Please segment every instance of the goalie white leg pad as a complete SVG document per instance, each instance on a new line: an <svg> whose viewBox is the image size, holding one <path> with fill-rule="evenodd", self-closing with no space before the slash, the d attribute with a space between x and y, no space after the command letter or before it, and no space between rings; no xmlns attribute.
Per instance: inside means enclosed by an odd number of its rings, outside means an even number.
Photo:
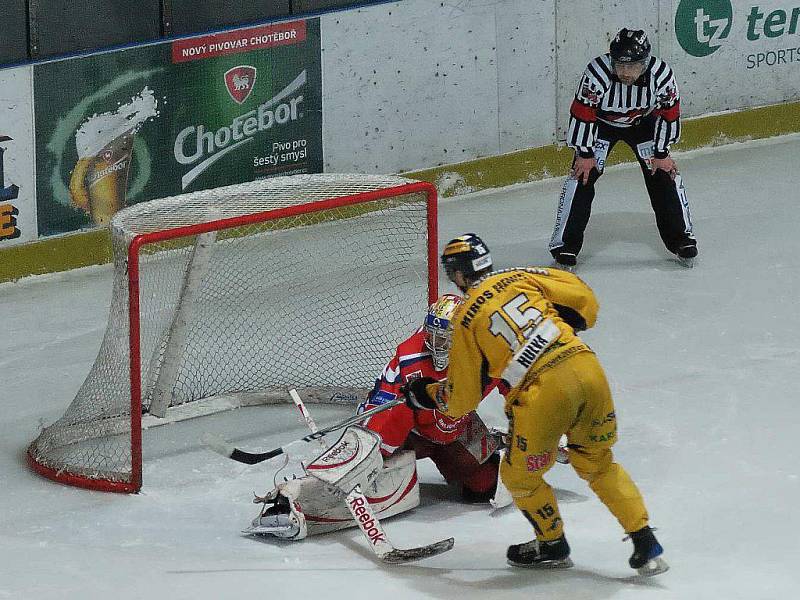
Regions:
<svg viewBox="0 0 800 600"><path fill-rule="evenodd" d="M372 509L378 518L383 519L408 511L419 505L420 499L419 485L416 470L416 460L413 451L404 451L386 460L384 467L367 487L365 495ZM316 495L304 495L305 500L300 500L305 511L309 535L315 535L352 527L356 525L349 510L335 490L329 486L311 486L306 484L305 490L312 491ZM314 477L305 478L314 481Z"/></svg>
<svg viewBox="0 0 800 600"><path fill-rule="evenodd" d="M402 451L385 460L384 467L374 481L367 486L365 493L373 509L381 519L399 514L417 507L420 502L420 493L416 467L416 454L412 451Z"/></svg>
<svg viewBox="0 0 800 600"><path fill-rule="evenodd" d="M324 486L337 500L341 498L343 492L347 492L344 504L377 556L387 563L403 563L436 555L452 549L455 539L450 538L425 546L408 549L396 549L387 538L369 500L361 491L361 484L374 483L383 471L383 462L379 450L380 437L370 431L354 427L352 431L346 431L334 447L327 450L306 468L318 472L307 480ZM255 502L263 502L266 510L262 510L257 520L257 527L266 529L261 532L287 534L295 537L300 533L306 536L305 517L299 504L293 500L288 489L286 495L282 495L278 489L265 498L256 498ZM318 429L295 390L290 390L290 394L312 432L317 433ZM415 459L404 457L400 465L413 474L414 480L404 490L402 497L407 496L407 491L416 487ZM271 502L280 515L286 515L284 523L280 516L272 520L272 509L266 506ZM419 503L418 490L415 505ZM261 522L266 516L267 522Z"/></svg>
<svg viewBox="0 0 800 600"><path fill-rule="evenodd" d="M282 506L292 506L303 514L307 536L317 535L357 526L344 502L342 493L336 488L323 482L315 477L307 476L282 483L266 497L272 500L279 495L289 498L292 504L281 502ZM383 467L371 483L367 486L365 495L377 517L383 519L408 511L419 505L420 495L416 469L416 459L413 451L404 451L394 455L386 460ZM254 521L253 526L243 531L248 534L277 534L263 526L257 532L252 529L263 514L259 514ZM281 535L284 539L300 540L300 536L292 537ZM279 517L275 521L282 522Z"/></svg>

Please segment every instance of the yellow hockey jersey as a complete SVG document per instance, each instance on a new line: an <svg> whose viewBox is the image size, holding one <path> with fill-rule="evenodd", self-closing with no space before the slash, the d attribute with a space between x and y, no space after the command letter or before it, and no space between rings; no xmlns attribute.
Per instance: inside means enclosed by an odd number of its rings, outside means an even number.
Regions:
<svg viewBox="0 0 800 600"><path fill-rule="evenodd" d="M453 339L449 357L448 379L443 388L433 388L446 413L452 417L459 417L475 409L482 399L484 386L488 378L504 380L507 388L506 401L510 401L542 370L578 352L591 350L577 336L575 331L593 327L596 321L598 304L592 289L574 274L557 269L533 268L516 268L490 273L472 286L452 317Z"/></svg>

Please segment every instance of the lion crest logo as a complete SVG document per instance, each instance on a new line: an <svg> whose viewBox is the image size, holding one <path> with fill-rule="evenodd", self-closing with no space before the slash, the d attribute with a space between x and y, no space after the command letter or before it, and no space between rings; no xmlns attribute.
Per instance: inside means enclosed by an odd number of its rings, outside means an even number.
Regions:
<svg viewBox="0 0 800 600"><path fill-rule="evenodd" d="M245 65L241 65L230 69L225 73L224 78L227 90L232 99L238 104L243 104L251 94L254 88L257 72L256 67Z"/></svg>

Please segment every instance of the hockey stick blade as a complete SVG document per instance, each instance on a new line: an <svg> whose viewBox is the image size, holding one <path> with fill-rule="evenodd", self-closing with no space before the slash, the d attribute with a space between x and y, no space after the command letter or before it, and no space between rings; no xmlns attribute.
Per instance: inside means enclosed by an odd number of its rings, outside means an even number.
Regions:
<svg viewBox="0 0 800 600"><path fill-rule="evenodd" d="M373 415L390 409L404 402L401 400L395 400L378 406L363 413L352 416L331 426L319 430L289 443L284 446L265 452L251 452L234 446L220 437L206 432L201 439L207 447L218 454L245 464L256 464L270 459L285 453L287 447L295 444L311 442L329 433L363 421Z"/></svg>
<svg viewBox="0 0 800 600"><path fill-rule="evenodd" d="M201 440L206 447L215 452L225 457L247 464L256 464L264 461L284 453L284 448L279 448L268 452L260 453L253 453L240 450L219 436L208 432L202 435Z"/></svg>
<svg viewBox="0 0 800 600"><path fill-rule="evenodd" d="M251 453L243 451L235 447L233 451L228 457L232 459L247 464L257 464L285 453L284 448L279 448L268 452L260 453Z"/></svg>
<svg viewBox="0 0 800 600"><path fill-rule="evenodd" d="M415 561L435 556L451 550L454 545L454 539L453 537L425 546L407 549L395 549L381 556L382 561L391 564L401 564Z"/></svg>

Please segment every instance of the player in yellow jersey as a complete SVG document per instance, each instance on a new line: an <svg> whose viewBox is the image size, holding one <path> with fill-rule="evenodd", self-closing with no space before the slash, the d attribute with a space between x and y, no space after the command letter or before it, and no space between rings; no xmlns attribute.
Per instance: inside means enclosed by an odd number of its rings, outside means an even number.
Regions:
<svg viewBox="0 0 800 600"><path fill-rule="evenodd" d="M505 410L509 421L509 448L501 467L501 477L518 507L535 529L534 541L509 546L506 558L512 566L561 568L573 566L556 498L543 476L554 464L560 436L567 434L570 463L621 524L635 544L629 565L643 575L655 575L667 570L662 547L655 538L641 494L623 467L614 461L611 449L618 436L615 409L606 377L593 351L575 333L594 326L599 306L591 288L573 273L556 269L518 268L492 272L492 262L488 247L474 234L466 234L447 243L441 259L448 278L466 295L452 318L453 334L447 383L424 378L410 383L405 391L410 407L435 408L455 419L475 409L482 399L483 384L489 377L504 381Z"/></svg>

